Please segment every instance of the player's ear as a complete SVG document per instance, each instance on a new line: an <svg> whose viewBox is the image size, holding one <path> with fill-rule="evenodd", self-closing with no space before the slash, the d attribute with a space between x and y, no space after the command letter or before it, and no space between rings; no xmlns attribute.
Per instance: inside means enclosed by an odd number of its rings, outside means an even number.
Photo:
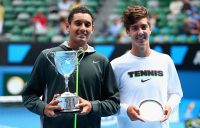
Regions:
<svg viewBox="0 0 200 128"><path fill-rule="evenodd" d="M126 32L129 37L130 35L130 30L126 28Z"/></svg>
<svg viewBox="0 0 200 128"><path fill-rule="evenodd" d="M152 30L152 26L150 22L148 22L149 28L151 32Z"/></svg>
<svg viewBox="0 0 200 128"><path fill-rule="evenodd" d="M152 32L152 25L149 23L150 35Z"/></svg>
<svg viewBox="0 0 200 128"><path fill-rule="evenodd" d="M95 32L94 31L94 25L92 25L92 32L91 33Z"/></svg>
<svg viewBox="0 0 200 128"><path fill-rule="evenodd" d="M66 25L66 29L69 33L69 29L70 25L66 20L65 25Z"/></svg>

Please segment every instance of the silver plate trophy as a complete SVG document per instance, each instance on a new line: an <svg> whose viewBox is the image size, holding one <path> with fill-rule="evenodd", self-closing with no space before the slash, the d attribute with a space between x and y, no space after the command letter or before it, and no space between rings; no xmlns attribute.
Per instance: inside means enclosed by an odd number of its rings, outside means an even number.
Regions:
<svg viewBox="0 0 200 128"><path fill-rule="evenodd" d="M143 100L141 103L140 101L139 108L141 119L145 122L160 122L164 117L164 111L163 107L158 101L149 99L147 100Z"/></svg>
<svg viewBox="0 0 200 128"><path fill-rule="evenodd" d="M75 107L75 105L79 103L79 97L75 94L70 92L68 84L70 75L75 71L76 67L76 66L82 59L84 55L84 52L82 48L81 48L77 51L57 51L55 52L49 51L46 55L47 58L50 62L55 68L56 72L57 71L64 77L65 81L65 92L60 95L57 99L62 101L58 103L58 105L63 107L63 110L62 110L58 112L73 113L80 112L80 109ZM81 54L83 54L80 60L78 62L78 56ZM52 57L54 62L55 63L53 63L49 57ZM80 53L79 55L77 54Z"/></svg>

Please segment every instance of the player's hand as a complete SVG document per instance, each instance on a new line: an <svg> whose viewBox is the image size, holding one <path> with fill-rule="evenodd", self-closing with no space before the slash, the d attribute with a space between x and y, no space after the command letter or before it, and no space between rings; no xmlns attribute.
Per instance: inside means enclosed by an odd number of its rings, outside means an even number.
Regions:
<svg viewBox="0 0 200 128"><path fill-rule="evenodd" d="M129 117L132 121L139 120L143 121L140 117L140 113L138 108L136 106L132 105L130 105L127 109L127 113Z"/></svg>
<svg viewBox="0 0 200 128"><path fill-rule="evenodd" d="M57 110L61 110L64 109L60 106L58 106L58 103L62 101L55 99L61 95L59 94L55 94L51 102L45 106L44 110L44 114L49 117L54 117L58 115L53 111Z"/></svg>
<svg viewBox="0 0 200 128"><path fill-rule="evenodd" d="M166 121L169 117L171 113L171 109L170 105L165 105L164 110L164 118L160 121L162 122Z"/></svg>
<svg viewBox="0 0 200 128"><path fill-rule="evenodd" d="M79 98L79 104L76 105L77 108L81 108L81 112L78 114L82 115L86 115L91 112L92 108L92 106L90 102L80 97Z"/></svg>

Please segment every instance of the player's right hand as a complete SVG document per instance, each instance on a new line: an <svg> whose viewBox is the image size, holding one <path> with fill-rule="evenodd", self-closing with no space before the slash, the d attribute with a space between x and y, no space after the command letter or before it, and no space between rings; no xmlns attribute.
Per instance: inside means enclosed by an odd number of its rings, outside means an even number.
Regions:
<svg viewBox="0 0 200 128"><path fill-rule="evenodd" d="M44 110L44 114L49 117L54 117L58 115L53 111L58 110L62 110L63 108L57 104L62 101L55 99L61 95L59 94L55 94L51 102L45 106Z"/></svg>
<svg viewBox="0 0 200 128"><path fill-rule="evenodd" d="M132 105L130 105L127 109L127 113L130 119L131 120L133 121L137 120L141 120L142 121L140 117L140 113L138 108L136 106Z"/></svg>

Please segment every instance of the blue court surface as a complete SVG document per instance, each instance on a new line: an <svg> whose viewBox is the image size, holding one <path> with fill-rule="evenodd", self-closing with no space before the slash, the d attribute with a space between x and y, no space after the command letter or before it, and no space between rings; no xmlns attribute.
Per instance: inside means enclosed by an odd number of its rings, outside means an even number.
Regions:
<svg viewBox="0 0 200 128"><path fill-rule="evenodd" d="M5 107L4 105L0 107L0 128L38 128L40 127L39 116L29 111L25 108L20 105L21 106L6 105Z"/></svg>

